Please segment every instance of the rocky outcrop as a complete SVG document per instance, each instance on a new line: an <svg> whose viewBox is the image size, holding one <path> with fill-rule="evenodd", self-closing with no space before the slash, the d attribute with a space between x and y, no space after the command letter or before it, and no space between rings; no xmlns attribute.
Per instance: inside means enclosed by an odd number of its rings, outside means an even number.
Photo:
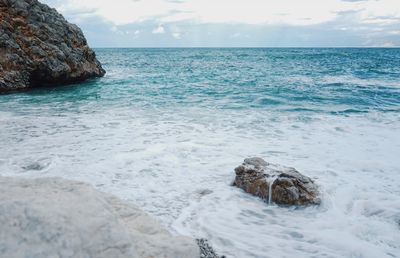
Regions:
<svg viewBox="0 0 400 258"><path fill-rule="evenodd" d="M236 168L235 169L236 176L233 185L242 189L246 192L259 197L266 201L268 203L275 203L281 205L300 205L319 204L320 202L317 185L313 181L313 180L299 173L296 169L279 165L269 163L260 158L249 158L244 160L244 163Z"/></svg>
<svg viewBox="0 0 400 258"><path fill-rule="evenodd" d="M35 0L0 0L0 92L7 92L15 90L36 87L80 82L89 78L104 76L105 72L96 58L94 52L90 49L82 32L76 25L68 23L57 11Z"/></svg>
<svg viewBox="0 0 400 258"><path fill-rule="evenodd" d="M97 191L87 184L56 178L32 179L10 178L0 177L0 257L12 257L16 258L31 257L81 257L112 258L159 257L182 258L200 257L200 250L194 239L180 236L173 236L165 230L153 219L137 208L110 195Z"/></svg>

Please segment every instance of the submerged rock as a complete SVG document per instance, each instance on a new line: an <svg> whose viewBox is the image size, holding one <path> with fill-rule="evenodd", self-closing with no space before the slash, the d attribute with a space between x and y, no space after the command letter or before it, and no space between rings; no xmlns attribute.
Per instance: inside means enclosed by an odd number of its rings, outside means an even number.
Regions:
<svg viewBox="0 0 400 258"><path fill-rule="evenodd" d="M270 203L274 203L282 205L300 205L319 204L320 200L318 196L318 188L311 178L305 176L299 173L296 169L279 165L269 163L260 158L249 158L244 160L244 163L236 168L235 169L236 176L233 185L242 189L246 192L259 197Z"/></svg>
<svg viewBox="0 0 400 258"><path fill-rule="evenodd" d="M94 52L90 49L82 32L76 25L68 23L57 11L35 0L0 0L0 92L4 92L27 88L80 82L89 78L102 76L106 73L96 58Z"/></svg>
<svg viewBox="0 0 400 258"><path fill-rule="evenodd" d="M31 257L75 257L118 258L155 257L184 258L200 257L200 250L194 239L180 236L173 236L159 225L159 223L137 208L113 196L99 192L87 184L56 178L30 179L0 177L0 257L12 257L16 258Z"/></svg>

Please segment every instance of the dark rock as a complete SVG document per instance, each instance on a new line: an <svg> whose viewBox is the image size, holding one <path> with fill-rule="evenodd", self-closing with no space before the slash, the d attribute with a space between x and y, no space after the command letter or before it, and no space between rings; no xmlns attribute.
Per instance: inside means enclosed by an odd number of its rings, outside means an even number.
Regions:
<svg viewBox="0 0 400 258"><path fill-rule="evenodd" d="M217 255L213 248L210 245L206 239L196 239L196 241L200 249L200 258L225 258L225 256L221 256Z"/></svg>
<svg viewBox="0 0 400 258"><path fill-rule="evenodd" d="M246 192L259 197L266 201L268 203L274 203L282 205L300 205L319 204L320 202L317 184L313 183L313 180L299 173L296 169L279 165L269 163L260 158L249 158L244 160L243 164L235 168L236 177L233 185L242 189Z"/></svg>
<svg viewBox="0 0 400 258"><path fill-rule="evenodd" d="M105 72L94 53L88 46L82 31L76 25L68 23L57 11L35 0L0 0L0 92L5 92L34 87L48 86L80 82L90 78L103 76Z"/></svg>

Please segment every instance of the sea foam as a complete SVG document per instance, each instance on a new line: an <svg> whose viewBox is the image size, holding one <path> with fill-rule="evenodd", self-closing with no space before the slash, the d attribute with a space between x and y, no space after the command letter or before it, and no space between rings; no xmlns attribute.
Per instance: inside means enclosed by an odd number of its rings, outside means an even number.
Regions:
<svg viewBox="0 0 400 258"><path fill-rule="evenodd" d="M316 83L319 76L337 76L330 69L334 64L321 61L319 70L314 71L316 59L306 50L196 50L157 50L99 50L98 55L108 72L105 78L83 85L41 90L26 93L0 96L0 170L2 176L28 176L33 177L56 176L88 182L100 190L112 193L137 205L158 219L173 232L199 238L207 238L219 253L234 257L395 257L400 253L400 183L399 162L400 144L400 121L398 88L378 89L375 93L365 92L352 82L336 86L324 86ZM259 156L270 162L294 167L314 180L321 187L322 205L304 208L291 208L269 205L231 186L235 174L233 170L243 159L251 156ZM347 55L343 61L334 50L318 50L326 51L338 59L328 59L338 67L344 67L338 76L350 76L347 71L357 68ZM393 76L371 75L366 74L364 80L394 81ZM310 78L302 83L286 80L297 76ZM274 61L279 55L287 59L278 65ZM336 112L347 109L361 110L365 112ZM297 62L301 68L284 69ZM261 98L275 100L268 103ZM353 61L363 62L355 56Z"/></svg>

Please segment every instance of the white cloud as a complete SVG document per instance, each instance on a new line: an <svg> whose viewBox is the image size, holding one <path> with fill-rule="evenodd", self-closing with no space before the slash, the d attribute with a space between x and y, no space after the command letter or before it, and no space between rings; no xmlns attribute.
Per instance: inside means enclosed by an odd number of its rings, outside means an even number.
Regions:
<svg viewBox="0 0 400 258"><path fill-rule="evenodd" d="M112 1L106 0L67 0L58 8L62 12L85 12L86 17L89 13L100 16L118 25L133 23L153 19L163 22L190 20L200 23L229 23L307 25L317 24L333 20L337 17L337 13L354 10L360 10L360 22L371 23L394 22L400 18L400 7L399 0L344 1L340 0L277 0L191 0L183 1L151 0L116 0ZM391 17L386 19L381 17Z"/></svg>
<svg viewBox="0 0 400 258"><path fill-rule="evenodd" d="M155 34L161 34L165 33L165 30L163 26L159 25L157 28L153 29L152 33Z"/></svg>
<svg viewBox="0 0 400 258"><path fill-rule="evenodd" d="M381 45L381 47L385 47L388 48L392 47L396 47L396 45L392 42L385 42L385 43Z"/></svg>
<svg viewBox="0 0 400 258"><path fill-rule="evenodd" d="M388 43L399 46L400 42L399 32L400 24L400 0L233 0L112 0L40 0L56 8L70 21L79 25L85 32L90 42L97 46L123 45L128 46L154 46L158 35L167 32L170 37L165 37L160 46L264 46L380 46ZM151 36L146 33L144 37L138 36L144 32L154 32ZM126 30L131 36L127 37Z"/></svg>
<svg viewBox="0 0 400 258"><path fill-rule="evenodd" d="M181 39L181 34L179 32L175 32L171 34L175 39Z"/></svg>

